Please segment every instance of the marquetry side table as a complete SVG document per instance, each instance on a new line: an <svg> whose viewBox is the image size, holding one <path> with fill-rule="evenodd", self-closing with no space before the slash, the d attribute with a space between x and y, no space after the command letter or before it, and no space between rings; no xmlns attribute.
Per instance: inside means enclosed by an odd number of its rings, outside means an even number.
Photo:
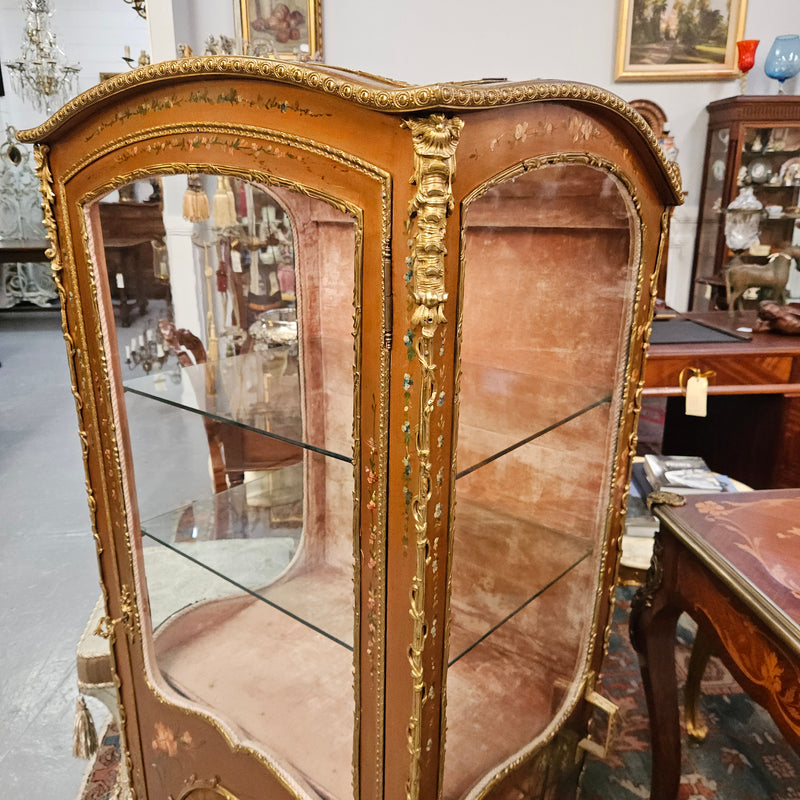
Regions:
<svg viewBox="0 0 800 800"><path fill-rule="evenodd" d="M656 513L661 522L646 583L634 598L630 623L631 639L638 653L650 718L653 758L651 800L676 800L680 781L681 745L674 651L677 619L684 611L698 624L698 633L708 642L743 689L767 710L792 746L800 748L800 583L800 488L734 494L691 495L683 507L658 506Z"/></svg>

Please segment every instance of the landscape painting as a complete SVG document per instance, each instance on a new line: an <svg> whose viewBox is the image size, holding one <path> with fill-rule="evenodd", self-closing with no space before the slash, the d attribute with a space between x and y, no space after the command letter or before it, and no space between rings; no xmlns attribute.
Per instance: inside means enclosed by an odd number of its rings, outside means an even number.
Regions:
<svg viewBox="0 0 800 800"><path fill-rule="evenodd" d="M736 41L743 38L746 9L746 0L620 0L619 28L615 72L616 80L652 80L731 79L737 77L736 58Z"/></svg>

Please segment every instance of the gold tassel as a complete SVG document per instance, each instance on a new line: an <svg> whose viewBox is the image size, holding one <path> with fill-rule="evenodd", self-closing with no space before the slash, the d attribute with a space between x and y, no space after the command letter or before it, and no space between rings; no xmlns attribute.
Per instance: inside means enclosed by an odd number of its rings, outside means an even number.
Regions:
<svg viewBox="0 0 800 800"><path fill-rule="evenodd" d="M73 755L78 758L89 759L96 753L98 746L98 737L92 717L86 705L83 697L79 696L77 701L73 732Z"/></svg>
<svg viewBox="0 0 800 800"><path fill-rule="evenodd" d="M214 227L222 229L228 228L236 224L237 220L231 213L229 199L224 182L224 178L219 177L217 181L217 187L213 198L214 220Z"/></svg>
<svg viewBox="0 0 800 800"><path fill-rule="evenodd" d="M210 206L208 198L204 191L196 193L196 219L192 221L198 222L208 220L210 216Z"/></svg>
<svg viewBox="0 0 800 800"><path fill-rule="evenodd" d="M193 198L194 192L188 186L183 197L182 217L189 221L194 214L194 205Z"/></svg>
<svg viewBox="0 0 800 800"><path fill-rule="evenodd" d="M230 225L236 225L238 222L237 212L235 198L230 178L224 178L229 210L229 215L232 221Z"/></svg>
<svg viewBox="0 0 800 800"><path fill-rule="evenodd" d="M184 195L183 202L183 218L190 222L201 222L209 219L210 215L210 207L208 198L203 188L202 180L202 176L198 174L192 174L188 176L187 189Z"/></svg>

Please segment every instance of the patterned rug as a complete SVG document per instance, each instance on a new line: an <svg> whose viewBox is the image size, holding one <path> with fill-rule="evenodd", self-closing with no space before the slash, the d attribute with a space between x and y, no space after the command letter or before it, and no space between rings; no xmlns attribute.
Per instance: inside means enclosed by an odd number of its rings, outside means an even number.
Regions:
<svg viewBox="0 0 800 800"><path fill-rule="evenodd" d="M712 658L704 677L699 708L709 732L703 742L690 741L684 732L682 746L683 761L679 800L800 800L800 756L787 745L768 714L745 695L718 660ZM619 705L621 718L614 748L606 764L589 756L582 778L581 800L631 800L649 797L651 759L649 749L650 738L647 713L636 655L628 639L628 620L634 587L618 589L608 654L601 679L601 692ZM684 616L678 624L677 667L679 684L684 683L694 632L693 622Z"/></svg>
<svg viewBox="0 0 800 800"><path fill-rule="evenodd" d="M114 722L110 722L106 727L104 732L98 737L100 741L98 749L84 776L83 782L78 795L78 800L108 800L115 787L120 754L119 743L119 734Z"/></svg>
<svg viewBox="0 0 800 800"><path fill-rule="evenodd" d="M787 746L768 714L748 699L718 661L712 658L704 678L700 708L710 732L702 743L683 741L683 764L679 800L800 800L800 756ZM618 589L608 655L600 682L602 692L620 707L620 720L613 750L606 763L589 757L582 777L581 800L632 800L649 797L650 764L648 720L636 656L629 642L627 628L633 587ZM94 761L87 771L78 800L108 800L114 786L119 757L119 736L112 723L104 733ZM679 625L678 662L678 681L684 681L693 635L692 623L684 617Z"/></svg>

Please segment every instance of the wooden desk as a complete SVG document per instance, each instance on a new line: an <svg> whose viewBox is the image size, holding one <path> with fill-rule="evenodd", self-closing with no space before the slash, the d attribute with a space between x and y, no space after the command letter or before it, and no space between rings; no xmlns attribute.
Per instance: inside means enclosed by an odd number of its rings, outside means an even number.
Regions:
<svg viewBox="0 0 800 800"><path fill-rule="evenodd" d="M664 452L702 455L713 470L729 475L757 489L800 486L800 336L787 336L771 333L753 333L751 341L715 343L657 344L650 346L645 374L644 396L668 397L663 446ZM685 367L696 367L704 371L712 370L716 373L709 381L708 417L685 417L678 376ZM719 311L683 314L685 318L735 330L739 327L751 327L756 319L755 311L735 312Z"/></svg>
<svg viewBox="0 0 800 800"><path fill-rule="evenodd" d="M27 302L42 308L58 308L58 294L51 276L49 261L45 253L50 243L44 239L0 239L0 278L2 282L0 289L0 305L2 309L12 308L20 302Z"/></svg>
<svg viewBox="0 0 800 800"><path fill-rule="evenodd" d="M647 580L634 598L630 620L632 642L638 652L649 713L653 756L651 800L676 800L680 781L681 745L674 651L677 619L685 611L698 624L698 636L703 636L745 691L768 711L791 745L800 749L800 537L800 489L733 494L694 495L683 508L656 507L661 523Z"/></svg>
<svg viewBox="0 0 800 800"><path fill-rule="evenodd" d="M131 310L137 306L140 317L146 314L149 298L168 297L168 282L158 281L154 275L152 241L162 241L166 233L163 221L161 203L115 202L100 202L99 208L107 270L112 298L119 307L121 327L128 327L131 323Z"/></svg>
<svg viewBox="0 0 800 800"><path fill-rule="evenodd" d="M44 239L39 240L13 239L0 239L0 263L31 262L39 263L40 262L47 263L49 260L45 254L46 249L50 246L48 241Z"/></svg>

